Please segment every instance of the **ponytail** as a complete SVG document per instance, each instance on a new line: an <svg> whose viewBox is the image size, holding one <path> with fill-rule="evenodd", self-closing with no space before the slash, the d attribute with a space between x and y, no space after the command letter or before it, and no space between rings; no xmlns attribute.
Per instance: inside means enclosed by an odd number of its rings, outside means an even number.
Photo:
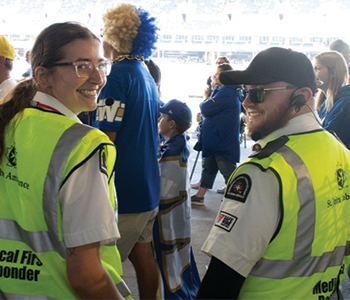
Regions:
<svg viewBox="0 0 350 300"><path fill-rule="evenodd" d="M43 30L37 38L32 49L31 56L31 61L33 73L35 79L35 69L39 66L49 69L57 62L65 57L65 55L63 47L78 39L94 39L99 40L88 28L78 23L70 22L52 24ZM0 163L5 150L5 130L7 126L14 117L25 109L31 106L31 101L38 90L38 82L34 79L30 79L18 83L16 87L5 98L0 101Z"/></svg>
<svg viewBox="0 0 350 300"><path fill-rule="evenodd" d="M10 122L15 116L17 114L21 112L26 108L31 107L30 103L37 91L37 83L32 79L28 79L30 80L25 80L17 84L17 86L5 97L0 105L0 164L5 150L5 130L7 126Z"/></svg>

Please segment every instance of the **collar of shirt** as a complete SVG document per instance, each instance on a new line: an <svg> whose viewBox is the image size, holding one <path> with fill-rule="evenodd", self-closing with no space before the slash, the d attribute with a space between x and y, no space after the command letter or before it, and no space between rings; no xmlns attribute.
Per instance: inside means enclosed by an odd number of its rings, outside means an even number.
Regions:
<svg viewBox="0 0 350 300"><path fill-rule="evenodd" d="M214 98L215 94L219 91L220 88L217 86L216 85L212 93L210 98Z"/></svg>
<svg viewBox="0 0 350 300"><path fill-rule="evenodd" d="M45 105L49 106L55 109L67 117L80 123L82 123L81 122L77 116L69 109L59 101L55 98L49 95L42 92L37 92L33 100Z"/></svg>
<svg viewBox="0 0 350 300"><path fill-rule="evenodd" d="M297 134L295 133L306 132L316 130L322 128L318 123L315 118L313 114L311 112L309 113L303 114L289 120L285 127L281 128L278 129L273 132L265 137L259 140L255 145L258 144L261 146L261 149L265 147L267 143L276 139L284 135Z"/></svg>

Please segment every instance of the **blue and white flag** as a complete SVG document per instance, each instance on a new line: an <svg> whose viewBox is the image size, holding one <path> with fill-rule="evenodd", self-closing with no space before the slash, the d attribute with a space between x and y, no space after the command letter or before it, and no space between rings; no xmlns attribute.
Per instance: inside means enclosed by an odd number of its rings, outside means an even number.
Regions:
<svg viewBox="0 0 350 300"><path fill-rule="evenodd" d="M155 222L154 231L154 245L157 261L160 268L162 283L161 289L162 299L195 299L200 283L200 279L194 258L191 245L191 206L189 196L189 185L188 158L190 152L186 142L187 136L182 134L169 139L165 144L160 147L159 154L159 161L161 176L161 187L159 212Z"/></svg>

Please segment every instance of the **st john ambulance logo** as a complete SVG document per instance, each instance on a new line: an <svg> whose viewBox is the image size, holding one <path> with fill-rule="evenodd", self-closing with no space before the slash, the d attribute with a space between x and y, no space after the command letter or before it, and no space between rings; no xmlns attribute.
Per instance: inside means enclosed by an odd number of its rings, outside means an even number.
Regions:
<svg viewBox="0 0 350 300"><path fill-rule="evenodd" d="M251 181L250 177L246 174L242 174L234 178L231 182L231 178L227 186L224 197L227 198L245 203L251 187Z"/></svg>
<svg viewBox="0 0 350 300"><path fill-rule="evenodd" d="M342 169L342 165L338 163L336 171L336 178L338 186L338 189L341 190L345 187L347 187L346 180L347 182L346 172Z"/></svg>
<svg viewBox="0 0 350 300"><path fill-rule="evenodd" d="M7 148L7 150L6 157L8 161L7 166L14 167L15 169L17 165L17 161L16 157L17 153L15 147L13 146L9 147L11 148Z"/></svg>

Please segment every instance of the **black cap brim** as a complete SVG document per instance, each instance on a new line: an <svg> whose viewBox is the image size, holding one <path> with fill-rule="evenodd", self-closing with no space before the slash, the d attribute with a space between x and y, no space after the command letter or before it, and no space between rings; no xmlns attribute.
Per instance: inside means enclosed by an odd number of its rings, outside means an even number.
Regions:
<svg viewBox="0 0 350 300"><path fill-rule="evenodd" d="M247 84L252 85L267 84L280 81L279 79L262 74L254 72L252 72L245 70L247 71L233 71L221 72L219 76L219 79L222 84L227 85L238 85Z"/></svg>

